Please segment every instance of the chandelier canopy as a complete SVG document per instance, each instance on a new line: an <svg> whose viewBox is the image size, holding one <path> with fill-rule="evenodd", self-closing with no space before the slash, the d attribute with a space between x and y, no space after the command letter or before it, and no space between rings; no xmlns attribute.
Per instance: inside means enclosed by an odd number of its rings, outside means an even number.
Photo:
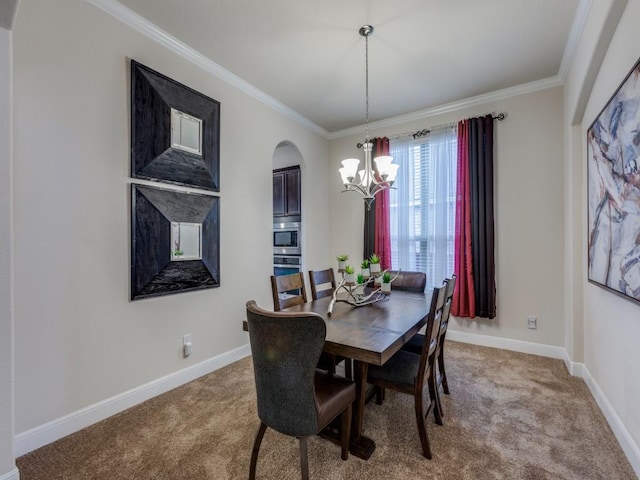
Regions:
<svg viewBox="0 0 640 480"><path fill-rule="evenodd" d="M345 188L344 192L351 191L356 191L363 195L368 207L377 193L393 186L399 166L392 163L393 159L391 156L378 156L374 159L375 163L375 169L372 162L373 143L370 139L368 127L369 119L369 77L368 54L368 37L374 30L371 25L364 25L359 30L359 34L365 38L365 72L366 122L365 139L362 145L364 152L364 169L359 169L360 160L356 158L349 158L342 161L342 166L339 170Z"/></svg>

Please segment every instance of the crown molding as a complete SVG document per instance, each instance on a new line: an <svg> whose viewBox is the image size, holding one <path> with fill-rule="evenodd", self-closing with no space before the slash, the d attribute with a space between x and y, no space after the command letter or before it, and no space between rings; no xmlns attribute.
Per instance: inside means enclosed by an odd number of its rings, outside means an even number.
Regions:
<svg viewBox="0 0 640 480"><path fill-rule="evenodd" d="M563 80L557 74L556 76L484 94L438 106L374 122L369 123L369 129L385 128L401 124L407 123L411 121L424 119L447 113L496 101L516 96L556 87L563 85ZM363 134L365 131L365 125L360 125L328 134L328 139L332 140L358 134Z"/></svg>
<svg viewBox="0 0 640 480"><path fill-rule="evenodd" d="M104 11L123 23L201 68L211 74L245 93L279 113L322 137L327 138L328 134L326 130L287 106L257 88L166 32L140 15L115 0L86 0L87 2Z"/></svg>
<svg viewBox="0 0 640 480"><path fill-rule="evenodd" d="M589 13L592 5L593 0L580 0L565 47L558 75L562 80L563 85L574 58L575 53Z"/></svg>
<svg viewBox="0 0 640 480"><path fill-rule="evenodd" d="M328 140L333 140L354 135L362 135L365 131L365 124L333 132L329 132L276 99L270 96L166 32L140 15L115 0L85 0L89 3L104 11L123 23L158 43L218 78L233 86L291 120ZM480 95L438 106L369 123L369 129L386 128L416 120L420 120L488 103L563 85L577 47L578 42L593 0L580 0L565 49L558 74L552 77Z"/></svg>

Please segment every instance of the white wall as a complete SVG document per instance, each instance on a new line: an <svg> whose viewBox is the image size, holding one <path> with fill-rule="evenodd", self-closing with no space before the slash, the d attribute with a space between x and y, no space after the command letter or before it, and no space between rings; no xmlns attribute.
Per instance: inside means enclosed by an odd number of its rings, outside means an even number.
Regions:
<svg viewBox="0 0 640 480"><path fill-rule="evenodd" d="M564 341L562 264L563 252L563 221L562 202L563 180L562 157L562 88L553 88L492 102L429 118L372 130L371 136L380 136L413 131L488 113L507 112L507 118L501 122L495 121L496 213L496 249L497 317L493 320L481 319L469 320L455 319L450 325L451 329L460 332L473 333L562 347ZM331 245L332 255L345 251L358 260L362 255L362 198L352 193L340 194L341 185L337 171L342 158L363 156L354 146L362 139L356 135L332 141L331 149L332 169L335 173L330 179L333 234ZM526 320L528 315L537 315L538 330L528 330Z"/></svg>
<svg viewBox="0 0 640 480"><path fill-rule="evenodd" d="M212 76L83 0L38 1L23 0L14 31L15 111L15 254L16 430L19 434L248 343L241 326L245 301L252 298L266 306L272 305L268 277L272 271L272 161L275 147L284 140L294 143L303 157L303 203L310 265L324 263L329 249L320 240L330 228L325 210L328 142L233 87ZM128 302L130 233L129 172L129 62L130 57L221 102L221 287L137 301ZM187 360L181 357L182 334L191 333L194 353Z"/></svg>
<svg viewBox="0 0 640 480"><path fill-rule="evenodd" d="M627 446L627 453L635 454L635 470L640 472L640 413L637 407L640 403L640 350L637 343L640 338L640 306L587 282L587 257L586 242L582 242L581 258L576 266L583 272L579 285L582 291L584 319L584 363L593 380L604 393L606 400L636 445ZM579 139L581 145L586 145L586 131L637 60L639 55L637 36L637 20L640 16L640 0L621 2L603 0L594 2L600 8L592 10L593 15L597 13L604 19L618 8L626 6L624 14L616 28L592 89L586 92L588 100L583 115L579 120L581 135ZM583 235L587 232L586 177L586 152L581 157L581 180L581 191L575 191ZM568 95L577 96L583 92L568 92ZM593 36L600 32L584 32ZM567 88L579 88L568 83Z"/></svg>
<svg viewBox="0 0 640 480"><path fill-rule="evenodd" d="M12 136L11 131L12 109L11 93L12 87L12 32L0 27L0 478L10 478L17 473L14 460L14 419L13 396L14 389L13 364L13 328L11 283L12 277L11 229L11 202L12 186L11 182L12 152Z"/></svg>

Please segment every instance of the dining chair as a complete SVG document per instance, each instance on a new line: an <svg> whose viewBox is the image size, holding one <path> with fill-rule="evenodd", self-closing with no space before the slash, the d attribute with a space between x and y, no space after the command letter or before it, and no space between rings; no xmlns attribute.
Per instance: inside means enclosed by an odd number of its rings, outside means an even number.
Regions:
<svg viewBox="0 0 640 480"><path fill-rule="evenodd" d="M447 381L444 359L444 343L448 326L452 304L453 295L456 283L457 277L454 273L451 278L446 280L445 302L438 337L436 356L437 360L437 371L434 366L436 382L437 410L433 412L443 418L444 412L440 398L439 391L440 385L446 395L450 393ZM415 334L401 349L420 355L424 344L424 335L420 334Z"/></svg>
<svg viewBox="0 0 640 480"><path fill-rule="evenodd" d="M322 270L309 270L309 276L312 299L315 300L333 295L337 285L333 268L330 268ZM330 357L333 364L333 372L335 372L335 366L344 361L345 376L349 379L353 379L353 374L352 359L344 357L327 354Z"/></svg>
<svg viewBox="0 0 640 480"><path fill-rule="evenodd" d="M271 276L271 280L274 310L277 312L289 307L306 303L308 300L305 286L304 277L302 272L298 272L286 275ZM335 373L337 361L334 355L322 351L317 367L323 370L329 371L331 374ZM298 294L291 294L286 292L298 291ZM345 367L345 375L347 373Z"/></svg>
<svg viewBox="0 0 640 480"><path fill-rule="evenodd" d="M424 293L426 286L426 273L417 271L396 271L390 270L389 272L392 278L395 278L392 283L392 290L413 292L416 293ZM385 396L385 391L383 387L378 387L376 390L378 404L381 404Z"/></svg>
<svg viewBox="0 0 640 480"><path fill-rule="evenodd" d="M415 271L400 271L399 273L396 271L389 271L392 278L397 275L397 276L392 283L392 290L396 290L422 293L425 291L426 283L426 273Z"/></svg>
<svg viewBox="0 0 640 480"><path fill-rule="evenodd" d="M307 302L307 295L305 286L304 277L302 272L299 272L286 275L271 276L271 280L274 310L280 311L288 307L302 304ZM296 294L290 294L286 292L296 291L300 292Z"/></svg>
<svg viewBox="0 0 640 480"><path fill-rule="evenodd" d="M309 275L312 298L314 300L332 295L336 288L336 282L333 268L329 268L324 270L310 270ZM324 288L319 288L324 285Z"/></svg>
<svg viewBox="0 0 640 480"><path fill-rule="evenodd" d="M286 435L298 438L299 442L301 472L303 480L309 479L307 447L307 438L317 434L337 417L341 415L341 459L348 460L352 406L356 396L355 383L316 369L316 365L324 346L326 331L326 326L322 316L312 312L291 313L287 312L271 312L258 307L254 300L246 302L246 311L254 371L257 400L257 410L260 423L254 442L250 464L250 480L255 479L258 456L263 437L267 427Z"/></svg>
<svg viewBox="0 0 640 480"><path fill-rule="evenodd" d="M426 419L436 406L436 397L434 375L434 366L438 332L443 313L446 285L433 290L430 310L427 318L426 331L424 338L424 346L420 355L401 350L396 353L383 365L369 365L367 381L377 387L381 387L414 396L415 413L423 454L426 458L431 459L432 455L426 427ZM424 393L428 391L428 406L424 409ZM378 403L382 400L378 397Z"/></svg>

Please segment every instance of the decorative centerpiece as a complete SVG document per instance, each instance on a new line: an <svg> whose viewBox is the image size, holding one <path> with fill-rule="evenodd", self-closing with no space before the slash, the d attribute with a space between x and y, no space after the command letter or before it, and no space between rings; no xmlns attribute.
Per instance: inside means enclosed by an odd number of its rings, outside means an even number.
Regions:
<svg viewBox="0 0 640 480"><path fill-rule="evenodd" d="M380 272L380 257L375 253L373 253L370 258L369 260L370 266L369 265L371 276Z"/></svg>
<svg viewBox="0 0 640 480"><path fill-rule="evenodd" d="M348 254L342 254L335 257L338 261L338 271L342 273L345 269L346 265L346 261L348 260L349 256Z"/></svg>
<svg viewBox="0 0 640 480"><path fill-rule="evenodd" d="M391 291L391 274L387 271L385 271L382 276L382 281L380 289L382 293L390 293Z"/></svg>
<svg viewBox="0 0 640 480"><path fill-rule="evenodd" d="M361 262L361 274L366 278L370 277L370 273L369 264L370 266L369 260L366 259Z"/></svg>
<svg viewBox="0 0 640 480"><path fill-rule="evenodd" d="M334 291L327 311L329 318L332 314L333 307L336 302L343 302L356 307L370 305L390 299L391 288L390 284L399 275L400 269L393 278L389 272L371 274L368 271L369 261L367 260L362 262L363 272L356 276L354 272L354 268L349 265L345 265L342 279Z"/></svg>
<svg viewBox="0 0 640 480"><path fill-rule="evenodd" d="M349 285L355 285L357 280L355 273L354 268L349 265L346 265L344 269L344 281L343 279L344 284Z"/></svg>

